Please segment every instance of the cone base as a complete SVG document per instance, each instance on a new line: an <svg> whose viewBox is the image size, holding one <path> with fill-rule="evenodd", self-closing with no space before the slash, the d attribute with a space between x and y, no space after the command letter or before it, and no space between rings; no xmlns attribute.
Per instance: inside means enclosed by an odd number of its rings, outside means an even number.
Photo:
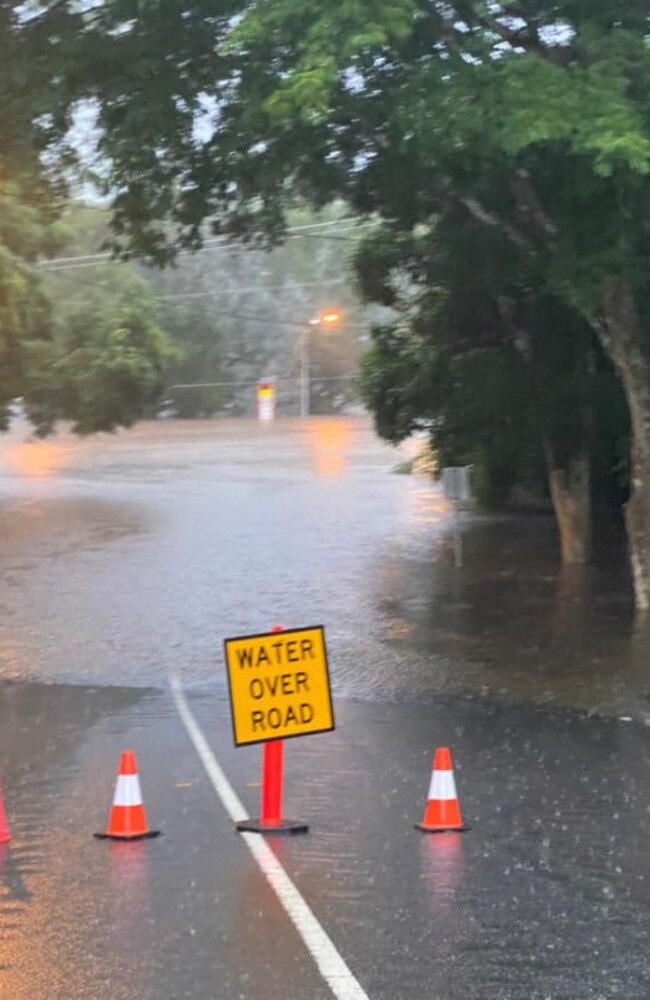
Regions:
<svg viewBox="0 0 650 1000"><path fill-rule="evenodd" d="M131 835L122 835L112 834L105 832L92 834L97 839L108 839L116 841L136 841L146 839L152 839L158 837L162 831L148 831L144 833Z"/></svg>
<svg viewBox="0 0 650 1000"><path fill-rule="evenodd" d="M468 825L463 824L450 826L428 826L421 823L414 824L414 828L422 832L439 834L448 833L454 833L465 832L471 829Z"/></svg>
<svg viewBox="0 0 650 1000"><path fill-rule="evenodd" d="M253 832L263 834L288 835L303 834L308 832L309 828L307 824L301 822L290 820L282 820L275 824L264 823L259 819L249 819L236 824L236 830L240 832Z"/></svg>

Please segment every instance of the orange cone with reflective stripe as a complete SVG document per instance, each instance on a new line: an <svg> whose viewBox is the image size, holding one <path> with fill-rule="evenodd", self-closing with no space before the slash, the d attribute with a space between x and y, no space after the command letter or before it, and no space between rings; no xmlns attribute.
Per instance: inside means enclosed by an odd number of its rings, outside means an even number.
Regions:
<svg viewBox="0 0 650 1000"><path fill-rule="evenodd" d="M456 788L453 769L451 751L446 747L438 747L435 753L427 804L422 822L416 824L416 828L425 832L438 833L450 831L464 831L469 828L463 823Z"/></svg>
<svg viewBox="0 0 650 1000"><path fill-rule="evenodd" d="M95 834L96 837L120 840L135 840L159 836L159 831L151 831L148 826L137 769L135 753L131 750L122 751L115 793L106 832Z"/></svg>
<svg viewBox="0 0 650 1000"><path fill-rule="evenodd" d="M11 837L7 822L3 798L2 787L0 783L0 844L6 844L10 842Z"/></svg>

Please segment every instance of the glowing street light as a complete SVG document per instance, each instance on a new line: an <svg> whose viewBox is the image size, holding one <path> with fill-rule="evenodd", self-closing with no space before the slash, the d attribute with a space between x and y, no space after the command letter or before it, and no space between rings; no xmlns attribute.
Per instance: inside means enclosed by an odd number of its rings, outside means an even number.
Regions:
<svg viewBox="0 0 650 1000"><path fill-rule="evenodd" d="M331 326L338 325L341 321L341 313L335 309L331 309L321 313L318 319L320 325Z"/></svg>
<svg viewBox="0 0 650 1000"><path fill-rule="evenodd" d="M310 409L310 389L309 385L310 369L309 357L310 335L309 327L304 329L301 341L300 403L300 414L302 418L308 417ZM339 325L342 319L342 313L333 307L323 311L310 320L310 326L316 326L328 328L332 328Z"/></svg>

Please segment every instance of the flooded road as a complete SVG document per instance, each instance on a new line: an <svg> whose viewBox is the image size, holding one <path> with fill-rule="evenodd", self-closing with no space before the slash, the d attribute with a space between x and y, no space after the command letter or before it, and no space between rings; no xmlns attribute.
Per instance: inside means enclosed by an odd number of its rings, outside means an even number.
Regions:
<svg viewBox="0 0 650 1000"><path fill-rule="evenodd" d="M222 684L219 644L225 635L259 631L278 621L286 625L325 622L332 654L337 693L381 700L426 699L445 693L543 701L609 713L650 715L650 678L647 635L635 633L625 561L615 545L579 580L559 571L556 536L550 518L464 518L465 567L454 571L449 507L438 486L425 478L392 474L403 455L375 440L367 420L316 419L263 426L246 422L156 422L116 435L82 441L64 436L47 442L25 444L19 431L0 440L0 567L3 582L0 663L3 676L53 681L158 685L176 670L187 684Z"/></svg>
<svg viewBox="0 0 650 1000"><path fill-rule="evenodd" d="M650 680L647 637L633 622L628 578L615 532L582 578L560 573L550 519L463 516L464 569L454 571L450 511L436 484L424 478L392 474L404 455L377 443L366 420L318 419L263 427L250 423L151 423L117 436L28 444L17 430L0 440L0 765L13 841L0 849L0 999L14 1000L330 1000L333 994L222 806L169 692L169 676L178 675L205 742L251 815L259 811L259 748L233 749L221 651L223 637L271 627L325 623L336 699L337 731L286 743L286 814L311 824L308 837L269 841L276 857L371 1000L648 1000L647 928L650 917ZM136 749L150 822L163 836L141 844L110 844L91 837L105 826L119 754L127 745ZM412 829L424 811L433 747L452 746L467 834L430 838Z"/></svg>

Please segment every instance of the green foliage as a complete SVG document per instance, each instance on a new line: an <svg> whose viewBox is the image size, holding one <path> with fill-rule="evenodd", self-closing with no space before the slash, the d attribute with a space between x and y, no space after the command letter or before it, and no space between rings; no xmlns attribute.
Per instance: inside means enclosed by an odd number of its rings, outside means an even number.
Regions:
<svg viewBox="0 0 650 1000"><path fill-rule="evenodd" d="M7 405L17 396L23 395L34 371L33 354L47 344L51 335L51 323L48 305L32 273L18 261L6 248L0 244L0 430L6 430L8 417Z"/></svg>
<svg viewBox="0 0 650 1000"><path fill-rule="evenodd" d="M71 89L76 71L70 59L87 22L76 4L52 3L20 5L0 2L0 101L3 109L0 118L0 430L7 427L7 405L14 397L24 397L28 414L41 434L49 432L57 418L71 419L80 434L132 424L162 389L164 369L176 357L154 319L151 305L133 290L121 296L107 295L53 310L44 284L34 266L39 257L52 255L66 243L66 229L59 221L66 199L66 176L75 158L65 141L74 111L74 95Z"/></svg>
<svg viewBox="0 0 650 1000"><path fill-rule="evenodd" d="M579 315L532 282L533 274L522 270L494 236L458 218L450 218L410 241L386 228L376 231L360 248L356 261L366 297L383 302L388 298L399 316L393 324L374 329L373 345L363 364L363 391L380 435L395 443L425 428L441 465L473 465L476 495L490 507L510 500L515 492L540 498L547 492L545 456L549 447L558 466L566 469L575 455L587 451L592 458L595 499L610 503L619 502L629 459L627 418L620 389L593 335Z"/></svg>
<svg viewBox="0 0 650 1000"><path fill-rule="evenodd" d="M47 221L47 212L27 201L24 187L14 182L7 182L0 190L0 430L6 429L8 417L7 407L13 398L24 394L34 368L32 355L50 341L51 333L51 320L48 304L30 262L42 247L52 245L53 235Z"/></svg>
<svg viewBox="0 0 650 1000"><path fill-rule="evenodd" d="M164 237L155 222L170 214L187 240L197 238L196 222L217 212L232 222L276 232L279 218L269 198L290 199L289 177L321 193L336 177L355 200L369 194L365 184L400 145L422 159L421 167L465 173L459 155L504 169L548 149L581 159L597 178L647 173L650 156L647 115L649 61L643 7L634 1L614 18L609 3L518 4L516 16L508 17L508 4L425 2L421 0L345 0L334 9L313 0L265 0L254 5L198 0L193 5L122 2L106 5L80 36L80 89L99 101L104 149L113 157L113 179L124 191L117 200L118 224L145 252L160 250ZM197 116L212 105L219 108L219 130L207 129L202 147L192 142Z"/></svg>
<svg viewBox="0 0 650 1000"><path fill-rule="evenodd" d="M177 357L177 353L153 318L151 303L145 296L132 295L111 303L77 308L61 323L50 341L28 346L28 384L25 392L28 414L41 434L49 432L55 420L61 418L73 421L73 429L81 434L113 430L117 425L130 426L146 413L148 407L158 399L165 385L166 370Z"/></svg>

